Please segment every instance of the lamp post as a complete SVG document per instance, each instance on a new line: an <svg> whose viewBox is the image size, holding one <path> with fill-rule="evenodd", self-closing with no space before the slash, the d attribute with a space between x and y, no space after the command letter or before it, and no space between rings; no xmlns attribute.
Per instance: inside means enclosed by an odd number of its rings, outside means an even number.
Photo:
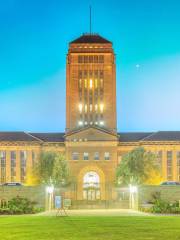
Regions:
<svg viewBox="0 0 180 240"><path fill-rule="evenodd" d="M129 199L129 203L130 209L138 210L138 188L137 186L129 185L129 193L130 195Z"/></svg>
<svg viewBox="0 0 180 240"><path fill-rule="evenodd" d="M47 201L46 208L48 211L51 211L53 207L53 199L54 191L54 187L55 186L51 185L46 187L46 191L47 195L46 194L47 198L46 196Z"/></svg>

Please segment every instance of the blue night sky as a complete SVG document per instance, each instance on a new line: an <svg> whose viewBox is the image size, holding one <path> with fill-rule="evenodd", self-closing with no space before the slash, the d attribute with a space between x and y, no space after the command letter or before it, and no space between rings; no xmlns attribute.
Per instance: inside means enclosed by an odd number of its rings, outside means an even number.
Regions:
<svg viewBox="0 0 180 240"><path fill-rule="evenodd" d="M149 1L141 0L137 1L131 0L122 1L108 0L85 1L36 0L6 0L0 2L0 131L14 131L18 130L27 131L49 132L64 131L65 127L65 64L68 42L89 30L89 3L93 5L92 24L93 31L112 41L115 50L117 63L117 103L118 131L145 131L168 130L180 130L180 4L180 0L153 0Z"/></svg>

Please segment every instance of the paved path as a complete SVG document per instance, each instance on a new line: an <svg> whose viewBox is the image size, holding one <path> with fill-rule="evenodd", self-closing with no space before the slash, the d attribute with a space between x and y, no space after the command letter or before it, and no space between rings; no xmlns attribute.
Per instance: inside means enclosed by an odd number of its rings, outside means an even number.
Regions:
<svg viewBox="0 0 180 240"><path fill-rule="evenodd" d="M87 209L83 209L81 210L67 210L67 214L70 216L153 216L150 214L141 212L128 209L90 209L92 210ZM40 214L36 214L36 216L55 216L57 212L57 211L54 210L54 211L39 213Z"/></svg>

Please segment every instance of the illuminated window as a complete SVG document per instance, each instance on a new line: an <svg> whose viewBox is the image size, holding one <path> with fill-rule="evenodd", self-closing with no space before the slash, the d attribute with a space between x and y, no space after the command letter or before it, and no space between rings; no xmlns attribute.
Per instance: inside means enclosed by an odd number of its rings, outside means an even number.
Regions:
<svg viewBox="0 0 180 240"><path fill-rule="evenodd" d="M85 106L85 113L87 113L87 103Z"/></svg>
<svg viewBox="0 0 180 240"><path fill-rule="evenodd" d="M92 104L90 104L90 112L92 112Z"/></svg>
<svg viewBox="0 0 180 240"><path fill-rule="evenodd" d="M99 87L98 86L98 81L99 80L95 79L95 88Z"/></svg>
<svg viewBox="0 0 180 240"><path fill-rule="evenodd" d="M92 88L93 84L93 82L91 78L90 80L90 84L89 82L90 90Z"/></svg>
<svg viewBox="0 0 180 240"><path fill-rule="evenodd" d="M95 152L94 155L94 160L99 160L99 152Z"/></svg>
<svg viewBox="0 0 180 240"><path fill-rule="evenodd" d="M89 153L88 152L84 152L83 157L84 160L89 160Z"/></svg>
<svg viewBox="0 0 180 240"><path fill-rule="evenodd" d="M81 90L82 86L82 79L79 79L79 87Z"/></svg>
<svg viewBox="0 0 180 240"><path fill-rule="evenodd" d="M110 160L110 153L109 152L105 152L104 155L104 160Z"/></svg>
<svg viewBox="0 0 180 240"><path fill-rule="evenodd" d="M103 113L104 108L104 104L100 104L100 112Z"/></svg>
<svg viewBox="0 0 180 240"><path fill-rule="evenodd" d="M96 113L98 109L98 105L96 104L95 104L95 109Z"/></svg>
<svg viewBox="0 0 180 240"><path fill-rule="evenodd" d="M85 88L87 88L87 78L86 80L85 78L84 83Z"/></svg>
<svg viewBox="0 0 180 240"><path fill-rule="evenodd" d="M79 160L79 153L77 152L73 152L72 155L72 160Z"/></svg>
<svg viewBox="0 0 180 240"><path fill-rule="evenodd" d="M81 102L79 105L79 112L82 113L82 109L83 107Z"/></svg>
<svg viewBox="0 0 180 240"><path fill-rule="evenodd" d="M103 87L103 79L100 79L100 86L102 90Z"/></svg>

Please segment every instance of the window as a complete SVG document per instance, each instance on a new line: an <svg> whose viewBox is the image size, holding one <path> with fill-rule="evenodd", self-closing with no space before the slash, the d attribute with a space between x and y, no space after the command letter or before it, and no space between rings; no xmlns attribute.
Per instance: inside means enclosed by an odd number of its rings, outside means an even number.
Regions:
<svg viewBox="0 0 180 240"><path fill-rule="evenodd" d="M177 178L179 182L180 180L180 151L178 151L177 154Z"/></svg>
<svg viewBox="0 0 180 240"><path fill-rule="evenodd" d="M32 151L32 168L34 168L35 167L36 155L34 151Z"/></svg>
<svg viewBox="0 0 180 240"><path fill-rule="evenodd" d="M72 155L72 159L75 160L79 160L79 153L77 152L73 152Z"/></svg>
<svg viewBox="0 0 180 240"><path fill-rule="evenodd" d="M172 151L167 151L167 178L168 180L172 180Z"/></svg>
<svg viewBox="0 0 180 240"><path fill-rule="evenodd" d="M84 56L84 63L88 63L88 56Z"/></svg>
<svg viewBox="0 0 180 240"><path fill-rule="evenodd" d="M101 55L99 57L99 63L104 63L104 57L105 56Z"/></svg>
<svg viewBox="0 0 180 240"><path fill-rule="evenodd" d="M94 155L94 160L99 160L99 152L95 152Z"/></svg>
<svg viewBox="0 0 180 240"><path fill-rule="evenodd" d="M93 63L93 56L91 56L93 55L89 56L89 63Z"/></svg>
<svg viewBox="0 0 180 240"><path fill-rule="evenodd" d="M82 63L83 61L83 56L79 55L78 58L78 63Z"/></svg>
<svg viewBox="0 0 180 240"><path fill-rule="evenodd" d="M157 156L157 163L159 167L160 171L162 171L162 151L158 151Z"/></svg>
<svg viewBox="0 0 180 240"><path fill-rule="evenodd" d="M105 152L104 155L104 160L110 160L110 153L109 152Z"/></svg>
<svg viewBox="0 0 180 240"><path fill-rule="evenodd" d="M94 57L94 63L98 63L98 56L96 54Z"/></svg>
<svg viewBox="0 0 180 240"><path fill-rule="evenodd" d="M26 171L27 157L27 152L25 151L20 151L20 168L21 178L21 182L24 182L25 180L26 175Z"/></svg>
<svg viewBox="0 0 180 240"><path fill-rule="evenodd" d="M16 167L16 151L12 151L10 152L11 164L11 168L14 167Z"/></svg>
<svg viewBox="0 0 180 240"><path fill-rule="evenodd" d="M88 152L84 152L84 156L83 154L84 160L89 160L89 156Z"/></svg>
<svg viewBox="0 0 180 240"><path fill-rule="evenodd" d="M1 172L1 183L4 183L6 180L6 151L0 151L0 158Z"/></svg>
<svg viewBox="0 0 180 240"><path fill-rule="evenodd" d="M10 158L11 164L10 168L11 166L11 182L14 182L15 181L16 173L16 151L11 151L10 154Z"/></svg>
<svg viewBox="0 0 180 240"><path fill-rule="evenodd" d="M87 88L87 78L86 80L85 78L84 83L85 88Z"/></svg>

